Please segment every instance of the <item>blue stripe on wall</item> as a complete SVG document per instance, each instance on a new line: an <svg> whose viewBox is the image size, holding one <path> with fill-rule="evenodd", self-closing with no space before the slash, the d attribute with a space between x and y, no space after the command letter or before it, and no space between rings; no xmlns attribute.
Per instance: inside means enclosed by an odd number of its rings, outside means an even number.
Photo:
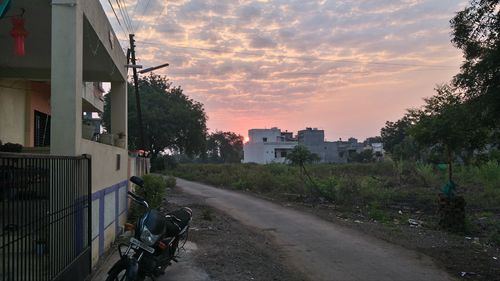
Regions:
<svg viewBox="0 0 500 281"><path fill-rule="evenodd" d="M119 191L123 187L128 187L128 181L126 180L121 182L120 182L109 187L98 191L92 194L92 199L93 203L98 200L99 206L99 255L104 254L104 232L105 228L104 223L104 199L105 195L110 193L115 192L115 218L114 223L115 221L116 229L115 236L119 235ZM128 200L124 200L126 201L126 212L128 208Z"/></svg>

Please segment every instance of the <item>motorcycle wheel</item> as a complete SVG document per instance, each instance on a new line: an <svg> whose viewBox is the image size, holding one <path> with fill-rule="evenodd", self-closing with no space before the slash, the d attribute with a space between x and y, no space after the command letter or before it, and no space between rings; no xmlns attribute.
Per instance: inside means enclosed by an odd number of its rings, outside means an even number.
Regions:
<svg viewBox="0 0 500 281"><path fill-rule="evenodd" d="M135 280L132 280L128 278L127 273L127 269L126 264L125 264L119 260L108 274L106 281L142 281L146 278L140 274L139 275Z"/></svg>

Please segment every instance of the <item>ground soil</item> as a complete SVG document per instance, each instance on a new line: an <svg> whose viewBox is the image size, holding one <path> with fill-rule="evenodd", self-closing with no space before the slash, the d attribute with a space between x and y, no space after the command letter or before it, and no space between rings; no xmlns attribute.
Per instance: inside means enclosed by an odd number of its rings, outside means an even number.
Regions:
<svg viewBox="0 0 500 281"><path fill-rule="evenodd" d="M272 238L264 232L256 231L238 222L227 215L207 206L202 204L200 200L195 197L181 193L177 188L167 190L167 201L165 205L165 210L172 210L181 206L189 206L193 211L193 218L189 235L189 240L195 242L198 246L194 259L196 265L205 270L212 280L298 280L304 280L300 273L287 265L283 253L276 247Z"/></svg>
<svg viewBox="0 0 500 281"><path fill-rule="evenodd" d="M419 252L433 258L436 263L447 270L450 274L460 280L500 281L500 248L496 245L483 241L476 237L469 237L464 234L455 234L435 229L434 225L425 225L425 219L418 214L403 214L402 218L412 216L424 220L423 226L411 227L406 220L387 222L381 223L368 218L357 212L337 208L335 204L326 202L313 204L276 196L271 197L258 195L260 197L300 211L311 213L328 221L353 228L375 237Z"/></svg>

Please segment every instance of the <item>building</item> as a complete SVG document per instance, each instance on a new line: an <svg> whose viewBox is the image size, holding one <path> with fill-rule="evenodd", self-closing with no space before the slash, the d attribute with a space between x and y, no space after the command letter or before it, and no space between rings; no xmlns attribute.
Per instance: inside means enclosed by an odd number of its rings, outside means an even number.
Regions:
<svg viewBox="0 0 500 281"><path fill-rule="evenodd" d="M342 163L347 162L347 158L341 156L339 152L339 146L338 142L329 142L325 141L324 130L320 130L316 128L306 128L306 129L298 131L298 143L304 146L313 153L317 154L320 158L320 163Z"/></svg>
<svg viewBox="0 0 500 281"><path fill-rule="evenodd" d="M243 163L256 163L260 164L277 163L285 163L287 153L293 149L298 143L293 137L292 132L281 132L281 130L275 127L269 129L251 129L248 134L249 140L248 142L244 144L244 156Z"/></svg>
<svg viewBox="0 0 500 281"><path fill-rule="evenodd" d="M39 221L46 221L42 227L51 233L50 238L40 231L36 243L42 243L40 249L47 247L44 264L52 264L52 270L33 273L34 267L25 268L27 263L13 263L2 269L7 275L11 272L24 272L50 280L56 276L83 281L90 265L95 263L123 229L128 207L127 192L129 175L136 173L134 167L141 161L128 156L126 137L116 146L117 136L127 136L127 59L99 1L95 0L36 1L28 0L17 0L12 2L0 26L0 113L0 140L4 143L18 143L24 146L22 154L0 154L0 182L2 187L0 204L10 204L13 213L24 211L28 212L31 204L35 206L33 216L44 214ZM82 138L83 112L103 112L101 83L110 82L113 107L111 114L111 141L106 144ZM10 18L23 18L28 35L25 40L25 52L23 56L16 55L14 40L10 34L13 27L10 23ZM6 220L0 220L0 226L25 224L19 216L5 214ZM22 192L30 192L32 201L19 201L19 191L13 182L16 178L25 188ZM30 235L18 238L22 246L34 243ZM55 219L61 210L72 209L64 219ZM3 251L0 260L11 259L8 251ZM27 179L25 171L38 174ZM7 240L5 247L17 247Z"/></svg>
<svg viewBox="0 0 500 281"><path fill-rule="evenodd" d="M303 145L310 151L318 155L321 163L347 163L351 155L362 152L364 148L363 143L359 143L357 139L349 137L348 141L326 141L324 131L317 128L308 128L298 131L296 138L293 137L293 133L288 131L284 132L277 128L265 129L253 129L249 130L249 142L244 145L244 163L257 163L261 164L274 163L284 163L288 152L292 150L296 145ZM377 151L380 149L376 146Z"/></svg>

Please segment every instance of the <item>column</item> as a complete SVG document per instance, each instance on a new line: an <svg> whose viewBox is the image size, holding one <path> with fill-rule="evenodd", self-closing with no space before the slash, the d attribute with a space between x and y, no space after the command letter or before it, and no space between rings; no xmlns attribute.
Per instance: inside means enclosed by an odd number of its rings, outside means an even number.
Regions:
<svg viewBox="0 0 500 281"><path fill-rule="evenodd" d="M110 95L111 95L111 132L114 136L118 138L120 133L124 135L125 146L123 147L127 150L127 139L128 135L127 124L128 117L127 108L127 81L119 81L117 82L112 82Z"/></svg>
<svg viewBox="0 0 500 281"><path fill-rule="evenodd" d="M51 110L52 114L51 125L51 154L60 155L78 155L81 138L82 112L82 72L83 38L83 13L79 4L79 0L66 0L64 4L52 3L52 21L51 30L52 34L51 43Z"/></svg>

